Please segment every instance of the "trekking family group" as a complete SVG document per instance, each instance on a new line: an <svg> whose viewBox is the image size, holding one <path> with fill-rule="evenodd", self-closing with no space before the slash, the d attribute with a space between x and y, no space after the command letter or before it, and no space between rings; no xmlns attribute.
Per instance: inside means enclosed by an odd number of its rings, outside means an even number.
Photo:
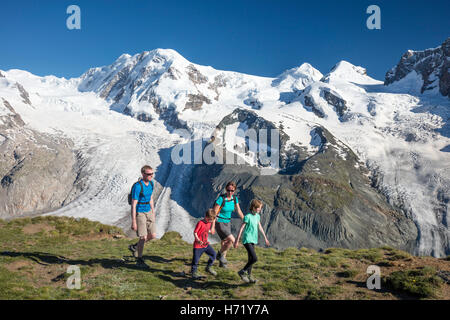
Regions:
<svg viewBox="0 0 450 320"><path fill-rule="evenodd" d="M214 276L218 274L212 267L217 258L220 268L228 268L228 262L226 258L228 250L232 247L237 248L241 239L248 254L248 262L238 273L244 282L253 283L258 282L252 275L252 268L258 259L255 250L255 246L258 242L259 231L263 235L266 245L270 244L260 222L260 214L263 204L259 199L253 199L250 203L249 213L244 215L240 207L236 193L236 183L231 181L226 184L226 193L219 196L215 202L213 207L207 210L203 219L196 224L194 231L193 256L191 266L191 278L198 279L202 277L197 270L202 253L206 253L209 257L205 271ZM138 242L128 247L136 258L136 265L141 268L148 269L149 267L143 259L143 253L145 242L156 238L155 215L153 196L155 188L153 180L154 174L152 167L146 165L141 168L142 178L134 184L129 195L128 199L131 206L132 230L136 231L138 236ZM231 218L233 212L237 212L243 221L236 239L231 232ZM221 241L221 246L219 252L215 251L208 240L208 235L217 233Z"/></svg>

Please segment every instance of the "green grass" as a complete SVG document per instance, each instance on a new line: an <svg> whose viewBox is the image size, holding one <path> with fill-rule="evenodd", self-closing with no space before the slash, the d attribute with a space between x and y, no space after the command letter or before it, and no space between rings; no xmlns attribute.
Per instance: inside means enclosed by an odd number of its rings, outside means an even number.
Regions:
<svg viewBox="0 0 450 320"><path fill-rule="evenodd" d="M230 251L227 257L230 269L220 269L215 265L218 276L195 281L182 274L189 272L192 255L192 244L184 242L177 232L168 232L160 239L146 243L144 259L150 267L149 271L137 269L127 247L136 240L126 238L120 229L84 219L50 216L7 221L0 220L0 299L202 299L358 299L372 297L376 293L357 285L365 282L365 268L372 263L392 262L397 259L404 261L414 258L408 254L392 248L385 248L354 250L335 248L329 248L323 254L308 248L291 248L281 251L270 248L256 247L258 260L253 269L253 275L260 281L256 284L244 284L236 273L247 263L247 252L242 245ZM407 273L392 273L385 282L394 294L400 293L416 297L431 297L442 286L429 269L423 269L421 274ZM68 290L65 283L71 275L66 272L69 265L80 266L82 285L80 290ZM204 268L208 259L205 254L200 261L199 271L205 275ZM410 279L416 279L414 285L409 284ZM215 244L216 251L220 248Z"/></svg>
<svg viewBox="0 0 450 320"><path fill-rule="evenodd" d="M397 291L422 298L431 298L435 297L436 289L439 289L442 284L442 280L436 275L436 269L429 267L424 267L420 269L400 271L396 271L385 277L383 282L388 286Z"/></svg>

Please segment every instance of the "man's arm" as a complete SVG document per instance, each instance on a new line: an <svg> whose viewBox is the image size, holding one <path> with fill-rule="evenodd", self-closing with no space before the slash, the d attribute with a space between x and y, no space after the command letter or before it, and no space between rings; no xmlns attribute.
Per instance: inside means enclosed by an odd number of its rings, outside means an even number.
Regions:
<svg viewBox="0 0 450 320"><path fill-rule="evenodd" d="M131 229L133 230L137 230L136 215L136 207L138 200L134 199L132 199L131 210L132 221L132 225Z"/></svg>
<svg viewBox="0 0 450 320"><path fill-rule="evenodd" d="M154 213L154 206L153 197L153 193L152 193L150 201L150 204L152 213Z"/></svg>

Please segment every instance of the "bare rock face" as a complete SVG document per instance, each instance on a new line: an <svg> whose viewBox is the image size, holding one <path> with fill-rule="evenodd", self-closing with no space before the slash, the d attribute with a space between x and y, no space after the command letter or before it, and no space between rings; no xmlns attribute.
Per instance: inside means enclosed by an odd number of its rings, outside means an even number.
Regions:
<svg viewBox="0 0 450 320"><path fill-rule="evenodd" d="M208 82L208 78L202 74L200 72L195 66L191 64L185 69L187 69L187 73L188 75L190 80L196 84L200 84Z"/></svg>
<svg viewBox="0 0 450 320"><path fill-rule="evenodd" d="M448 37L442 45L436 48L422 51L416 51L408 50L401 58L398 64L389 71L387 73L385 79L385 85L391 84L404 78L413 71L422 76L423 82L421 93L438 87L441 94L450 97L450 39Z"/></svg>
<svg viewBox="0 0 450 320"><path fill-rule="evenodd" d="M16 87L18 88L20 95L20 96L25 104L31 105L31 102L29 98L29 94L24 88L22 85L16 82Z"/></svg>
<svg viewBox="0 0 450 320"><path fill-rule="evenodd" d="M191 109L195 111L198 110L200 110L203 104L204 103L211 104L211 100L199 93L200 94L193 95L195 94L188 94L188 100L185 105L185 108L183 109Z"/></svg>
<svg viewBox="0 0 450 320"><path fill-rule="evenodd" d="M368 248L386 245L413 252L419 233L414 222L399 209L389 204L386 198L374 187L369 175L369 171L348 146L336 139L331 133L321 126L316 126L313 130L320 141L320 147L316 153L308 155L300 150L295 154L289 155L286 161L280 161L281 169L276 175L260 175L257 168L244 164L225 164L199 165L194 168L189 198L196 212L204 212L211 204L211 199L215 199L223 191L227 181L235 181L238 186L238 196L241 209L247 214L250 201L255 198L262 200L264 204L261 216L261 222L275 248L302 247L321 249L330 247L359 248ZM245 110L235 110L232 114L224 118L218 126L218 130L236 122L244 123L248 128L272 128L274 124L251 111ZM284 143L289 137L284 133L280 133L281 155L285 154ZM232 219L232 231L236 233L241 223L240 219ZM215 143L216 138L210 140Z"/></svg>
<svg viewBox="0 0 450 320"><path fill-rule="evenodd" d="M330 89L329 91L327 88L323 90L323 96L327 103L331 105L335 108L337 114L341 117L342 117L347 109L347 102L343 99L337 95L332 93Z"/></svg>
<svg viewBox="0 0 450 320"><path fill-rule="evenodd" d="M10 103L3 98L0 102L0 107L8 112L1 112L0 121L0 217L4 218L42 212L58 208L64 205L69 194L74 192L73 186L77 176L76 169L76 157L71 150L72 146L71 141L39 133L25 127L22 118L14 110Z"/></svg>

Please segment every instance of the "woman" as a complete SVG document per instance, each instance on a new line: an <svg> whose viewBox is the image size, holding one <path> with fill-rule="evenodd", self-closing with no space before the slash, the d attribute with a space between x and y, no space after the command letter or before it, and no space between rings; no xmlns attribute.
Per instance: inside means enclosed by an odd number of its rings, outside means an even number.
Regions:
<svg viewBox="0 0 450 320"><path fill-rule="evenodd" d="M239 216L243 221L244 216L238 202L237 198L234 194L236 190L236 185L233 181L226 183L226 194L219 196L215 203L213 207L214 211L218 213L218 217L216 223L216 231L219 236L221 240L221 248L217 254L217 258L219 261L219 266L226 268L227 264L226 256L227 252L233 245L235 241L234 237L231 233L231 215L233 211L237 211Z"/></svg>

